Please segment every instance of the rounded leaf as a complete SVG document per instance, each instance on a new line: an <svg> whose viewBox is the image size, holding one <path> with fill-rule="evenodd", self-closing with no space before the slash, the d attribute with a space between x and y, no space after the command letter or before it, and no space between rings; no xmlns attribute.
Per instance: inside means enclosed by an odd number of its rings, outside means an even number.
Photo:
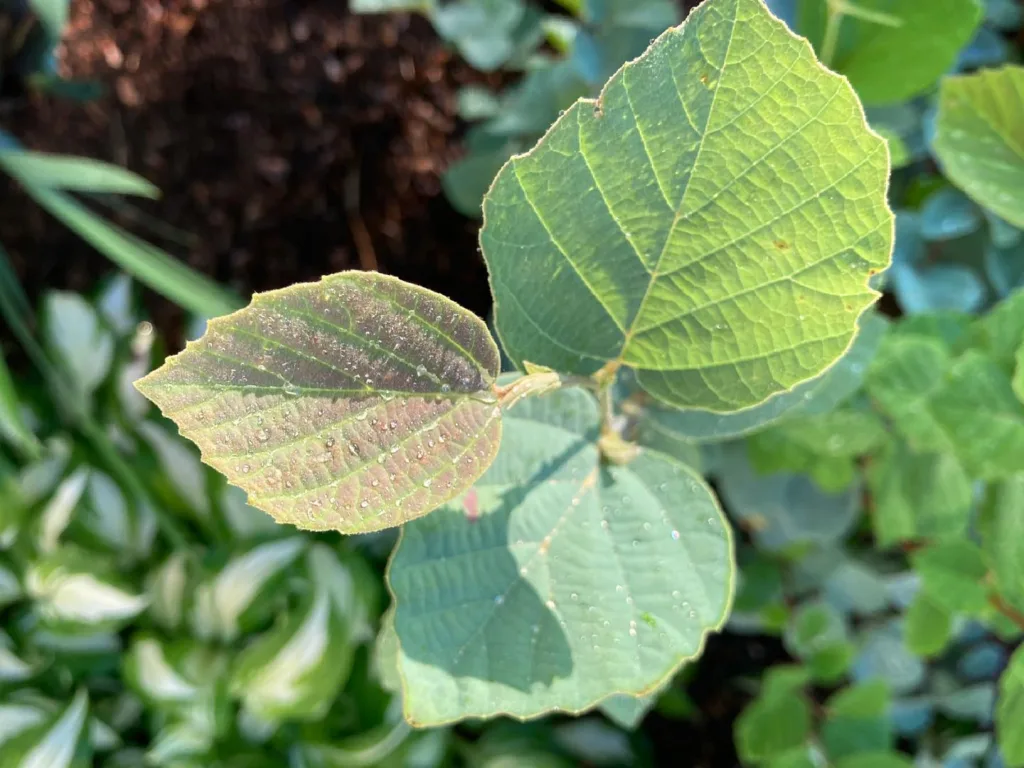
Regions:
<svg viewBox="0 0 1024 768"><path fill-rule="evenodd" d="M641 387L672 406L727 412L753 406L822 372L850 347L859 315L877 298L867 279L888 265L894 220L885 200L889 164L886 143L869 129L849 82L820 66L807 42L796 37L757 0L706 0L680 27L667 30L643 55L614 74L597 101L581 100L564 113L533 150L506 163L485 199L481 242L495 299L497 329L510 358L520 367L525 359L565 372L590 374L611 360L636 370Z"/></svg>
<svg viewBox="0 0 1024 768"><path fill-rule="evenodd" d="M406 716L412 724L423 725L504 714L524 719L555 710L580 713L617 692L637 696L656 690L686 660L699 654L707 634L722 625L730 603L734 572L729 531L713 494L694 471L662 455L644 450L627 466L602 465L597 446L599 420L596 400L583 390L570 389L523 401L506 415L506 434L499 457L467 497L405 527L389 568Z"/></svg>
<svg viewBox="0 0 1024 768"><path fill-rule="evenodd" d="M493 459L501 436L500 413L492 387L499 368L498 352L482 320L436 293L375 273L343 272L322 280L256 295L248 308L209 322L205 335L136 385L202 450L203 459L248 493L249 503L285 523L312 530L336 530L346 533L380 530L421 516L469 487Z"/></svg>

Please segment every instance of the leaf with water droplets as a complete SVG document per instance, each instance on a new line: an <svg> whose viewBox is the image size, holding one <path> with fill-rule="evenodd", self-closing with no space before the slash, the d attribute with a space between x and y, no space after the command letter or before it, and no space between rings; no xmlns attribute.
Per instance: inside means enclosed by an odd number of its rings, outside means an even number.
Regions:
<svg viewBox="0 0 1024 768"><path fill-rule="evenodd" d="M617 693L640 696L654 691L687 660L699 655L707 634L722 626L732 594L734 571L729 531L713 493L693 470L663 455L643 449L628 465L602 464L598 448L599 420L597 401L584 390L568 389L525 400L506 414L503 446L493 465L475 486L477 517L470 519L458 501L405 526L389 568L406 717L412 724L427 725L501 714L527 719L551 711L581 712Z"/></svg>
<svg viewBox="0 0 1024 768"><path fill-rule="evenodd" d="M494 292L496 325L506 353L520 367L525 359L568 373L591 374L611 360L634 370L641 388L668 405L724 413L751 407L822 373L851 346L858 318L877 297L867 280L889 263L894 222L885 200L889 164L886 143L869 129L849 82L820 66L807 42L796 37L757 0L707 0L680 27L667 30L644 54L611 77L597 101L581 100L564 113L533 150L506 163L485 199L481 243Z"/></svg>
<svg viewBox="0 0 1024 768"><path fill-rule="evenodd" d="M344 272L320 280L254 296L250 307L210 322L205 335L136 385L202 450L203 459L248 493L250 504L300 528L354 533L392 527L427 513L468 488L492 461L500 441L501 423L493 386L499 367L498 352L482 320L436 293L376 273Z"/></svg>

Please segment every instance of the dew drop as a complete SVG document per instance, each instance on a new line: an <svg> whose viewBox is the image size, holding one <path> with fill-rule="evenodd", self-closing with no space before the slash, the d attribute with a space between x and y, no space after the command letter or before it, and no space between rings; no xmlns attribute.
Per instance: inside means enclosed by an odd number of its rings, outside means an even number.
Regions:
<svg viewBox="0 0 1024 768"><path fill-rule="evenodd" d="M609 523L607 520L603 520L602 519L601 524L602 529L607 530L610 528Z"/></svg>
<svg viewBox="0 0 1024 768"><path fill-rule="evenodd" d="M650 531L652 527L650 522L646 522L644 523L643 524L643 529L646 531Z"/></svg>
<svg viewBox="0 0 1024 768"><path fill-rule="evenodd" d="M429 448L433 448L435 444L434 440L430 439L432 440L428 440L428 446Z"/></svg>
<svg viewBox="0 0 1024 768"><path fill-rule="evenodd" d="M394 430L396 429L398 425L396 421L391 421L389 425L390 429Z"/></svg>
<svg viewBox="0 0 1024 768"><path fill-rule="evenodd" d="M672 530L671 533L671 538L674 540L679 540L680 536L680 534L678 530Z"/></svg>
<svg viewBox="0 0 1024 768"><path fill-rule="evenodd" d="M390 453L393 454L397 453L400 449L399 445L395 445L390 448Z"/></svg>
<svg viewBox="0 0 1024 768"><path fill-rule="evenodd" d="M249 473L251 469L250 465L248 464L243 464L241 468L243 473Z"/></svg>
<svg viewBox="0 0 1024 768"><path fill-rule="evenodd" d="M386 458L386 454L382 452L378 454L377 461L379 464L383 464L385 462Z"/></svg>
<svg viewBox="0 0 1024 768"><path fill-rule="evenodd" d="M360 503L360 508L362 508L364 509L368 507L368 501L365 500Z"/></svg>
<svg viewBox="0 0 1024 768"><path fill-rule="evenodd" d="M635 621L630 621L629 632L630 636L636 637L637 633L637 625Z"/></svg>
<svg viewBox="0 0 1024 768"><path fill-rule="evenodd" d="M296 396L300 394L300 390L297 386L293 385L289 385L284 388L285 394L292 396Z"/></svg>
<svg viewBox="0 0 1024 768"><path fill-rule="evenodd" d="M348 447L348 450L354 455L359 455L359 450L355 443L350 443Z"/></svg>
<svg viewBox="0 0 1024 768"><path fill-rule="evenodd" d="M258 439L262 442L266 442L269 438L269 434L266 429L261 429L257 434Z"/></svg>
<svg viewBox="0 0 1024 768"><path fill-rule="evenodd" d="M328 438L325 442L325 447L329 449L333 447L335 443L335 442L334 438Z"/></svg>
<svg viewBox="0 0 1024 768"><path fill-rule="evenodd" d="M432 479L426 479L428 480L424 480L422 484L424 488L428 488L430 487L432 483Z"/></svg>
<svg viewBox="0 0 1024 768"><path fill-rule="evenodd" d="M369 415L368 411L364 411L360 413L359 413L356 418L359 421L365 421Z"/></svg>
<svg viewBox="0 0 1024 768"><path fill-rule="evenodd" d="M379 485L379 481L375 479L371 481L371 486L374 487L378 487Z"/></svg>
<svg viewBox="0 0 1024 768"><path fill-rule="evenodd" d="M620 585L616 585L615 590L617 593L621 593L624 589L623 585L619 584Z"/></svg>
<svg viewBox="0 0 1024 768"><path fill-rule="evenodd" d="M503 604L505 599L503 595L496 595L494 598L494 603L497 605L501 605Z"/></svg>
<svg viewBox="0 0 1024 768"><path fill-rule="evenodd" d="M443 393L448 393L450 390L450 386L447 384L442 384L439 390Z"/></svg>
<svg viewBox="0 0 1024 768"><path fill-rule="evenodd" d="M417 376L423 377L427 373L427 369L422 364L417 366L416 371Z"/></svg>
<svg viewBox="0 0 1024 768"><path fill-rule="evenodd" d="M579 597L577 593L573 592L570 596L572 601L578 601Z"/></svg>
<svg viewBox="0 0 1024 768"><path fill-rule="evenodd" d="M555 608L555 604L553 600L550 600L546 601L546 607L549 609L554 610Z"/></svg>
<svg viewBox="0 0 1024 768"><path fill-rule="evenodd" d="M424 454L422 450L418 451L417 452L416 457L418 460L422 460L424 458Z"/></svg>
<svg viewBox="0 0 1024 768"><path fill-rule="evenodd" d="M286 480L284 484L286 488L290 488L289 489L293 487L293 482L290 480Z"/></svg>

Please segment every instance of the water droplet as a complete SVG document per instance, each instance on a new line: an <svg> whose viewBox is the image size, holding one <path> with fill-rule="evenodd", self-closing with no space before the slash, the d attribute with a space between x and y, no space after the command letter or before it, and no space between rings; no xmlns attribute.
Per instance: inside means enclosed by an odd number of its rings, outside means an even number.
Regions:
<svg viewBox="0 0 1024 768"><path fill-rule="evenodd" d="M671 533L671 538L674 540L679 540L680 536L680 534L678 530L672 530Z"/></svg>
<svg viewBox="0 0 1024 768"><path fill-rule="evenodd" d="M668 487L668 483L661 483L658 487L659 492L660 491L666 491Z"/></svg>
<svg viewBox="0 0 1024 768"><path fill-rule="evenodd" d="M365 500L360 503L360 508L362 508L364 509L368 507L368 501Z"/></svg>
<svg viewBox="0 0 1024 768"><path fill-rule="evenodd" d="M555 604L553 600L549 600L545 602L548 609L554 610L555 608Z"/></svg>
<svg viewBox="0 0 1024 768"><path fill-rule="evenodd" d="M389 425L392 430L396 429L398 425L396 421L391 421Z"/></svg>
<svg viewBox="0 0 1024 768"><path fill-rule="evenodd" d="M637 625L635 621L630 621L629 634L634 637L637 635Z"/></svg>
<svg viewBox="0 0 1024 768"><path fill-rule="evenodd" d="M713 526L715 523L715 519L712 517L708 517L710 518L707 518L706 522L709 526Z"/></svg>
<svg viewBox="0 0 1024 768"><path fill-rule="evenodd" d="M424 488L428 488L430 487L432 483L432 479L426 479L428 480L424 480L422 484Z"/></svg>
<svg viewBox="0 0 1024 768"><path fill-rule="evenodd" d="M422 450L418 451L417 452L416 457L418 460L422 460L424 458L424 454Z"/></svg>
<svg viewBox="0 0 1024 768"><path fill-rule="evenodd" d="M428 440L428 446L429 448L433 448L435 444L434 440L430 439L432 440Z"/></svg>
<svg viewBox="0 0 1024 768"><path fill-rule="evenodd" d="M335 442L334 438L328 438L325 442L325 447L329 449L333 447L335 443Z"/></svg>
<svg viewBox="0 0 1024 768"><path fill-rule="evenodd" d="M494 598L494 603L497 605L501 605L503 604L505 599L503 595L496 595Z"/></svg>
<svg viewBox="0 0 1024 768"><path fill-rule="evenodd" d="M617 593L621 593L624 589L623 585L619 584L620 585L616 585L615 589Z"/></svg>
<svg viewBox="0 0 1024 768"><path fill-rule="evenodd" d="M638 546L639 545L639 541L635 539L632 541L632 545L634 548Z"/></svg>
<svg viewBox="0 0 1024 768"><path fill-rule="evenodd" d="M375 479L371 481L371 486L374 487L378 487L379 485L379 481Z"/></svg>
<svg viewBox="0 0 1024 768"><path fill-rule="evenodd" d="M609 523L607 520L603 520L602 519L601 524L602 529L607 530L609 529Z"/></svg>
<svg viewBox="0 0 1024 768"><path fill-rule="evenodd" d="M292 396L296 396L300 394L300 390L297 386L293 385L289 385L284 388L285 394Z"/></svg>
<svg viewBox="0 0 1024 768"><path fill-rule="evenodd" d="M570 596L572 601L578 601L579 597L577 593L573 592Z"/></svg>
<svg viewBox="0 0 1024 768"><path fill-rule="evenodd" d="M697 616L696 612L694 610L690 610L687 616L691 619L695 619Z"/></svg>
<svg viewBox="0 0 1024 768"><path fill-rule="evenodd" d="M286 480L284 484L286 488L290 488L289 489L293 487L293 482L290 480Z"/></svg>
<svg viewBox="0 0 1024 768"><path fill-rule="evenodd" d="M652 527L650 522L646 522L644 523L643 524L643 529L646 531L650 531Z"/></svg>
<svg viewBox="0 0 1024 768"><path fill-rule="evenodd" d="M450 386L447 384L442 384L440 388L441 393L446 393L450 391Z"/></svg>
<svg viewBox="0 0 1024 768"><path fill-rule="evenodd" d="M528 571L529 570L525 567L521 567L519 572L521 576L526 576Z"/></svg>
<svg viewBox="0 0 1024 768"><path fill-rule="evenodd" d="M248 464L243 464L241 469L243 473L249 473L251 469L250 465Z"/></svg>
<svg viewBox="0 0 1024 768"><path fill-rule="evenodd" d="M261 429L257 434L258 439L262 442L266 442L269 438L269 434L267 430Z"/></svg>
<svg viewBox="0 0 1024 768"><path fill-rule="evenodd" d="M377 461L379 464L383 464L385 462L386 458L386 454L382 452L382 453L378 454Z"/></svg>
<svg viewBox="0 0 1024 768"><path fill-rule="evenodd" d="M673 599L677 599L681 597L681 592L678 590L673 590L672 595Z"/></svg>
<svg viewBox="0 0 1024 768"><path fill-rule="evenodd" d="M399 445L395 445L390 448L390 453L393 454L397 453L400 449Z"/></svg>
<svg viewBox="0 0 1024 768"><path fill-rule="evenodd" d="M362 411L364 412L359 413L356 418L359 421L365 421L369 415L367 411Z"/></svg>
<svg viewBox="0 0 1024 768"><path fill-rule="evenodd" d="M348 450L354 455L359 455L359 450L357 445L351 442L348 446Z"/></svg>
<svg viewBox="0 0 1024 768"><path fill-rule="evenodd" d="M417 366L416 371L417 376L423 376L427 374L427 369L422 364Z"/></svg>

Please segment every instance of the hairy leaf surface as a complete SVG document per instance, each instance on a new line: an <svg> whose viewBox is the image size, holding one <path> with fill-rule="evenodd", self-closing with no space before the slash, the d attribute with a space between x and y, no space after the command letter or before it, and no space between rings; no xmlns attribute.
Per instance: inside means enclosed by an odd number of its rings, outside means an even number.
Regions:
<svg viewBox="0 0 1024 768"><path fill-rule="evenodd" d="M371 531L396 525L426 513L469 487L495 457L502 427L492 387L499 368L498 352L483 322L440 295L379 274L346 271L319 281L256 295L248 308L210 322L206 334L136 385L201 449L204 460L249 493L249 502L285 523L312 530Z"/></svg>
<svg viewBox="0 0 1024 768"><path fill-rule="evenodd" d="M521 402L505 416L506 434L497 459L469 496L405 527L387 576L396 602L395 621L407 719L419 726L503 714L527 719L554 710L580 712L616 693L641 695L655 690L682 662L700 653L706 635L723 623L734 581L729 531L714 496L695 472L665 456L645 450L627 466L602 465L597 448L599 418L596 400L583 390L569 389Z"/></svg>
<svg viewBox="0 0 1024 768"><path fill-rule="evenodd" d="M807 42L796 38L756 0L709 0L610 79L597 101L581 100L568 110L530 153L513 158L499 174L484 201L485 224L480 236L495 298L497 328L509 356L520 367L525 359L566 372L589 374L611 360L636 370L640 386L672 406L727 412L752 406L819 374L845 352L854 337L857 317L877 298L866 280L889 263L893 222L885 200L888 158L885 142L869 130L849 83L819 66Z"/></svg>

